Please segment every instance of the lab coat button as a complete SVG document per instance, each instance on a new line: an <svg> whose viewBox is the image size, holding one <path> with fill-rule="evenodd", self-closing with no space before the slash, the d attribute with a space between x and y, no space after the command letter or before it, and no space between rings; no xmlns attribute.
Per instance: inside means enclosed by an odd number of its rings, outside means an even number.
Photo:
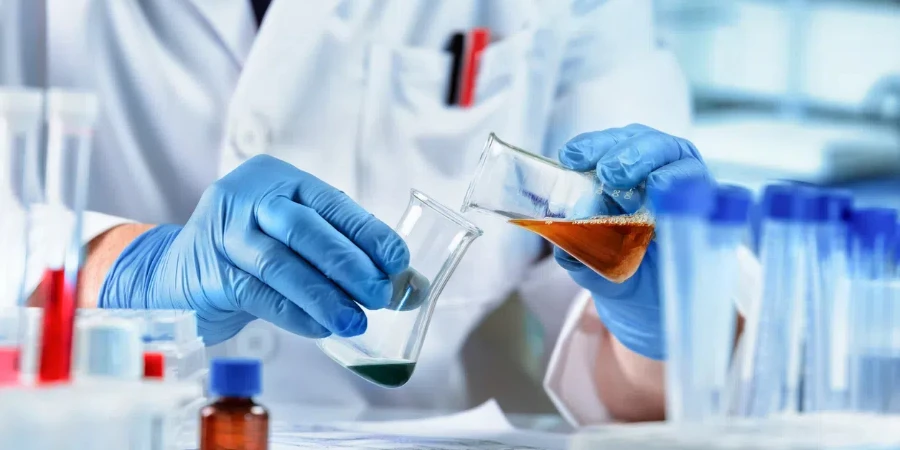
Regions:
<svg viewBox="0 0 900 450"><path fill-rule="evenodd" d="M248 116L238 120L233 128L232 138L234 147L239 155L245 158L249 158L264 153L269 144L270 138L269 130L266 124L261 118L254 116Z"/></svg>

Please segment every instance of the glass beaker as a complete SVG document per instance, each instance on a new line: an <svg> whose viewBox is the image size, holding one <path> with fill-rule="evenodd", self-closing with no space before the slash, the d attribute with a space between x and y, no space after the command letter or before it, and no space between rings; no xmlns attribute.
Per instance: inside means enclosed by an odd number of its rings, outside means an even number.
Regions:
<svg viewBox="0 0 900 450"><path fill-rule="evenodd" d="M481 230L461 216L416 190L412 190L409 203L395 230L405 240L410 252L410 264L408 269L392 279L394 290L389 306L379 310L367 311L367 330L361 335L349 338L333 335L318 341L319 347L332 359L367 380L385 387L399 387L406 383L412 375L436 302L444 287L471 243L482 234Z"/></svg>
<svg viewBox="0 0 900 450"><path fill-rule="evenodd" d="M475 175L468 188L461 211L475 210L496 214L508 219L511 223L542 236L610 281L621 283L633 275L639 266L654 235L654 221L645 207L645 183L629 187L607 186L594 171L580 172L564 168L551 160L515 147L500 140L495 134L491 133L484 148Z"/></svg>

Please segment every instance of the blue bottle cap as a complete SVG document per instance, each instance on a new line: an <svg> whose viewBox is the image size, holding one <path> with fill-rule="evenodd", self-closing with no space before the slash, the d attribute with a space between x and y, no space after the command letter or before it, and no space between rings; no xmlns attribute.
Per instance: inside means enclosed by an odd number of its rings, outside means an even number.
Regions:
<svg viewBox="0 0 900 450"><path fill-rule="evenodd" d="M657 214L662 215L683 215L706 216L713 210L713 186L708 180L700 178L693 178L686 180L680 180L663 189L651 191L651 202Z"/></svg>
<svg viewBox="0 0 900 450"><path fill-rule="evenodd" d="M895 226L895 230L893 239L893 243L891 247L891 251L893 252L893 259L896 264L900 265L900 221Z"/></svg>
<svg viewBox="0 0 900 450"><path fill-rule="evenodd" d="M887 245L889 240L893 238L896 232L897 220L897 212L889 208L864 208L853 211L850 226L853 237L866 248L872 248L880 239Z"/></svg>
<svg viewBox="0 0 900 450"><path fill-rule="evenodd" d="M748 220L750 209L752 205L752 194L750 190L736 185L720 185L715 188L714 197L714 205L710 220L715 223L732 224L743 224Z"/></svg>
<svg viewBox="0 0 900 450"><path fill-rule="evenodd" d="M783 184L774 184L766 186L763 195L762 207L763 217L771 219L799 221L808 220L808 209L805 204L806 199L810 196L811 192L808 188L797 185Z"/></svg>
<svg viewBox="0 0 900 450"><path fill-rule="evenodd" d="M823 189L807 189L807 193L801 201L803 205L802 217L805 221L817 223L824 223L830 220L833 206L832 201L832 197L830 191Z"/></svg>
<svg viewBox="0 0 900 450"><path fill-rule="evenodd" d="M851 219L853 203L853 196L850 191L842 189L833 189L828 191L829 195L829 202L830 204L828 221L839 222L849 223Z"/></svg>
<svg viewBox="0 0 900 450"><path fill-rule="evenodd" d="M217 358L212 360L210 372L210 392L215 395L225 397L251 397L257 395L261 392L261 363L258 359L244 358Z"/></svg>

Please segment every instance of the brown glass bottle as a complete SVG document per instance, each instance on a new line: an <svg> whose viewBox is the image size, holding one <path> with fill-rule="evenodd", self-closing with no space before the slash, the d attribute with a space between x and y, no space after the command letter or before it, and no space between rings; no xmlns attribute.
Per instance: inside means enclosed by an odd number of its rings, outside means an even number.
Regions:
<svg viewBox="0 0 900 450"><path fill-rule="evenodd" d="M251 398L261 392L261 368L258 360L237 358L221 358L212 361L210 373L210 393L218 397L214 402L201 409L200 414L201 429L200 436L200 450L268 450L269 416L268 411Z"/></svg>
<svg viewBox="0 0 900 450"><path fill-rule="evenodd" d="M249 398L240 398L224 397L205 407L201 410L201 443L200 450L268 450L268 441L269 417L266 409Z"/></svg>

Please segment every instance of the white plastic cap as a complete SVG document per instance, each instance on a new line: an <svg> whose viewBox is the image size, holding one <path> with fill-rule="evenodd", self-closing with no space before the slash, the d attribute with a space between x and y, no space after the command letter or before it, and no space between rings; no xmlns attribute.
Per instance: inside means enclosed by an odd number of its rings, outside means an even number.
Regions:
<svg viewBox="0 0 900 450"><path fill-rule="evenodd" d="M47 91L48 117L61 119L66 122L71 122L75 125L82 126L92 126L96 120L99 109L99 102L97 96L91 92L52 88Z"/></svg>
<svg viewBox="0 0 900 450"><path fill-rule="evenodd" d="M0 87L0 116L15 128L36 129L42 116L42 109L44 100L42 91L38 89L19 87Z"/></svg>

